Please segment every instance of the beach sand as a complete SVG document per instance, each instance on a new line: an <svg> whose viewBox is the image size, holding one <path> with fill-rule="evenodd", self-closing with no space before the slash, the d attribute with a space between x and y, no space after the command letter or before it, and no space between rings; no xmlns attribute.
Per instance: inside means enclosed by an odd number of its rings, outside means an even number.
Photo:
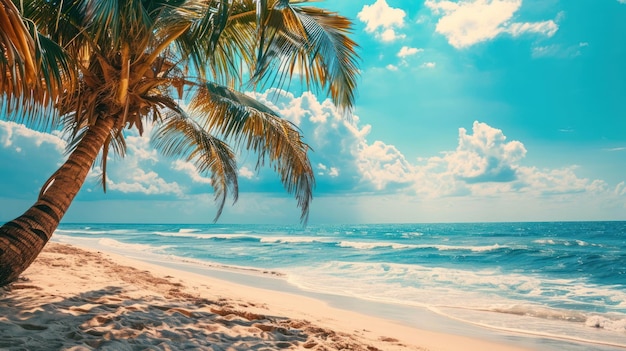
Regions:
<svg viewBox="0 0 626 351"><path fill-rule="evenodd" d="M17 282L0 291L0 350L362 350L366 351L383 350L493 350L512 351L524 348L488 340L421 330L390 321L332 307L321 301L304 296L251 287L196 274L134 260L114 254L57 243L49 243L35 262Z"/></svg>

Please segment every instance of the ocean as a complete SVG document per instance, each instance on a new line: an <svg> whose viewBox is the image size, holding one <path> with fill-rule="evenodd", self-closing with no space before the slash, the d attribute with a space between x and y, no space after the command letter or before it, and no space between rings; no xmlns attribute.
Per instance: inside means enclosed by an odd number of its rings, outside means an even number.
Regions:
<svg viewBox="0 0 626 351"><path fill-rule="evenodd" d="M116 252L135 258L174 263L192 263L201 271L218 269L244 274L265 275L301 291L343 297L409 309L420 309L457 323L483 328L570 342L581 350L597 350L626 349L626 222L556 222L548 223L385 224L284 226L211 224L207 225L161 224L61 224L52 240Z"/></svg>

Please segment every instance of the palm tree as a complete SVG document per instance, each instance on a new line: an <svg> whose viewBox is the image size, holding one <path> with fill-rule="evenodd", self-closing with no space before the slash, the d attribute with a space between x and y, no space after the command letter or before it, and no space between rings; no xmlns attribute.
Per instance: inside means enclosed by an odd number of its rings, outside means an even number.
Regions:
<svg viewBox="0 0 626 351"><path fill-rule="evenodd" d="M286 190L294 195L302 212L301 220L306 223L314 184L314 177L307 153L309 149L297 127L261 103L240 92L246 88L284 87L297 74L307 87L327 92L339 108L348 113L353 105L357 70L356 44L348 37L351 25L348 19L323 9L301 6L304 1L274 0L31 0L24 5L23 15L35 24L42 35L59 44L73 60L77 79L64 81L64 93L57 101L58 118L53 118L52 125L63 127L69 140L69 156L56 172L46 181L34 205L21 216L0 227L0 286L13 281L37 256L51 236L84 182L94 162L99 161L102 169L102 185L106 191L106 163L110 152L125 156L125 128L134 128L142 134L146 125L153 125L152 145L168 156L179 157L194 163L200 172L209 173L218 207L217 220L228 197L236 201L238 193L236 149L246 149L258 154L257 168L268 163L278 174ZM23 119L29 121L42 117L29 115ZM182 109L182 101L189 105L189 109Z"/></svg>

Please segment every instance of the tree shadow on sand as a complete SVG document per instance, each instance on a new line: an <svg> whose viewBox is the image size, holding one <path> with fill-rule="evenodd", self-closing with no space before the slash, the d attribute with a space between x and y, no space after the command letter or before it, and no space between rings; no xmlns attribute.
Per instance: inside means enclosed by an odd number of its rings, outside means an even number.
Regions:
<svg viewBox="0 0 626 351"><path fill-rule="evenodd" d="M123 288L115 286L90 291L68 298L51 298L48 294L45 301L54 301L41 304L43 295L37 286L22 282L5 291L0 291L0 350L218 350L271 350L294 349L327 350L358 350L367 351L380 350L374 347L362 344L348 335L317 327L306 321L251 313L230 304L227 300L214 301L186 296L167 298L156 296L133 297L126 293Z"/></svg>

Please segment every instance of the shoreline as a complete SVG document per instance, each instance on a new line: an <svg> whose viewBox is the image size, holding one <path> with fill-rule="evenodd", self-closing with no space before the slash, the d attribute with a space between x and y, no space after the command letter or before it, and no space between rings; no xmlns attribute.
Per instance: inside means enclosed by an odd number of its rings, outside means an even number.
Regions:
<svg viewBox="0 0 626 351"><path fill-rule="evenodd" d="M0 294L0 344L1 349L41 349L56 345L55 349L87 350L122 347L126 349L181 349L185 347L197 347L201 349L258 350L290 349L331 350L486 350L520 351L534 348L478 337L471 337L416 328L403 323L334 307L319 299L292 293L253 287L173 268L124 257L115 253L51 242L18 282Z"/></svg>
<svg viewBox="0 0 626 351"><path fill-rule="evenodd" d="M534 330L512 327L503 324L498 328L499 321L487 319L486 323L482 318L491 318L485 315L460 318L445 311L425 305L416 305L352 296L341 291L334 292L309 290L290 280L289 275L277 270L260 268L249 266L237 266L145 251L138 251L136 246L121 245L116 242L103 244L100 240L96 241L79 238L72 238L61 236L56 241L76 246L115 254L156 265L194 273L241 285L297 295L315 299L337 309L350 311L397 323L405 326L447 335L451 334L501 343L532 350L559 351L566 349L572 351L587 351L591 346L596 351L615 351L626 350L626 346L620 341L601 339L592 336L595 332L592 328L574 324L571 329L561 333L550 333L552 325L544 325L544 329ZM510 321L521 319L526 323L535 324L544 320L528 316L494 313L495 318L507 317Z"/></svg>

